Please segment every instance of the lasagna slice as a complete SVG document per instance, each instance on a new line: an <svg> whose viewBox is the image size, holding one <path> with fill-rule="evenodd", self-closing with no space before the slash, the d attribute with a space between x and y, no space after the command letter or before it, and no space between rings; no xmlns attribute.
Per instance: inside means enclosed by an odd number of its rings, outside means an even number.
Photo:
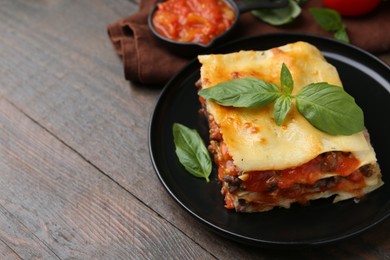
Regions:
<svg viewBox="0 0 390 260"><path fill-rule="evenodd" d="M209 151L213 154L215 163L218 167L218 177L222 185L221 191L224 196L226 209L234 209L238 212L257 212L270 210L275 207L289 208L294 203L306 204L311 200L334 196L334 202L354 198L358 199L382 185L381 175L374 150L370 143L367 130L351 135L341 135L333 136L316 129L299 113L294 104L281 126L276 125L273 116L273 104L258 108L239 108L218 105L214 102L200 98L202 105L202 111L208 120L210 131ZM212 55L200 55L198 58L201 64L201 78L197 85L200 89L213 87L218 83L249 76L280 85L280 68L284 62L290 71L294 81L293 96L304 86L316 82L326 82L333 85L342 86L336 69L328 63L317 48L305 42L298 42L265 51L242 51L228 54Z"/></svg>

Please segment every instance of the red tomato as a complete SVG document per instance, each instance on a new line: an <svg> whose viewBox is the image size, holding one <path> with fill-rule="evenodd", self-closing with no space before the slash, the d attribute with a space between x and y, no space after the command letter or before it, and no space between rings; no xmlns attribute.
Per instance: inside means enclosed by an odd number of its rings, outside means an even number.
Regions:
<svg viewBox="0 0 390 260"><path fill-rule="evenodd" d="M373 10L380 4L381 0L322 0L323 5L328 8L333 9L337 11L342 15L347 16L356 16L365 14Z"/></svg>

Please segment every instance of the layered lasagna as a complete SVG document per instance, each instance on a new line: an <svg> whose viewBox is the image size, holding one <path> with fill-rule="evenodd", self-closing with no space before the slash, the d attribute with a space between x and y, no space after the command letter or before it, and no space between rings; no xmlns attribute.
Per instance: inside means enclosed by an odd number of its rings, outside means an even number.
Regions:
<svg viewBox="0 0 390 260"><path fill-rule="evenodd" d="M367 130L350 135L330 135L315 128L293 107L280 127L275 123L272 104L259 108L239 108L219 105L213 101L200 98L202 105L201 111L207 118L210 129L210 143L208 149L213 154L215 163L218 167L218 178L222 185L221 192L224 197L226 209L234 209L238 212L257 212L270 210L276 207L289 208L292 203L307 204L312 200L323 198L334 197L333 202L354 198L359 198L383 185L381 175L374 150L370 143ZM338 73L332 65L328 63L318 49L306 42L297 42L264 51L242 51L228 54L202 55L198 57L201 64L201 77L197 85L199 89L211 88L219 83L242 77L253 77L280 85L280 68L284 62L290 71L294 81L293 95L306 85L317 82L325 82L342 87Z"/></svg>

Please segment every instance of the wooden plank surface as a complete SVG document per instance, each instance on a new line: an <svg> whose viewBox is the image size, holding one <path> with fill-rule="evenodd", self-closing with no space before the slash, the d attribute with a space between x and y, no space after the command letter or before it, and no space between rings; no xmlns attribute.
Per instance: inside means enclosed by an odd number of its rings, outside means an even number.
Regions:
<svg viewBox="0 0 390 260"><path fill-rule="evenodd" d="M173 249L178 256L190 256L196 258L210 258L208 253L179 230L163 219L94 166L85 160L76 152L2 98L0 102L0 119L1 133L0 142L2 149L0 164L2 171L0 185L0 220L2 225L1 240L24 259L39 258L107 258L111 259L141 257L167 257ZM39 250L43 251L38 256L34 255ZM7 224L13 228L6 228Z"/></svg>
<svg viewBox="0 0 390 260"><path fill-rule="evenodd" d="M124 80L121 62L114 52L106 32L106 25L137 11L137 2L122 0L113 1L93 0L88 1L64 0L39 1L1 0L0 7L0 143L0 257L11 258L42 258L46 259L67 258L153 258L162 257L204 259L210 258L229 259L245 259L283 258L291 256L292 252L255 248L235 243L216 235L194 220L171 199L160 183L152 168L147 147L147 133L150 117L161 88L134 85ZM390 220L358 237L324 248L294 251L294 256L302 258L318 258L362 256L377 258L390 257Z"/></svg>

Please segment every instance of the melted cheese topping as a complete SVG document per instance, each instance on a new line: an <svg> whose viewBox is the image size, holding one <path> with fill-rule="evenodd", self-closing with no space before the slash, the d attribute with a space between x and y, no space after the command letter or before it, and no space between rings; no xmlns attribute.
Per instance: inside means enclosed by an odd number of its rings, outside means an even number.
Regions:
<svg viewBox="0 0 390 260"><path fill-rule="evenodd" d="M294 105L281 126L275 124L273 114L273 104L260 108L244 108L224 107L207 100L207 110L213 115L215 120L220 126L221 133L236 166L244 171L267 170L278 170L295 167L305 163L323 153L330 151L343 151L353 153L360 162L359 167L368 163L376 162L375 152L363 132L358 133L348 136L331 136L313 127L296 109ZM257 78L280 85L280 72L282 64L285 63L291 72L294 82L293 96L305 85L317 82L327 82L334 85L342 86L339 76L335 68L327 62L318 49L306 42L298 42L265 51L242 51L230 54L212 55L202 55L198 57L202 64L201 71L201 82L203 88L209 88L219 83L248 76Z"/></svg>

